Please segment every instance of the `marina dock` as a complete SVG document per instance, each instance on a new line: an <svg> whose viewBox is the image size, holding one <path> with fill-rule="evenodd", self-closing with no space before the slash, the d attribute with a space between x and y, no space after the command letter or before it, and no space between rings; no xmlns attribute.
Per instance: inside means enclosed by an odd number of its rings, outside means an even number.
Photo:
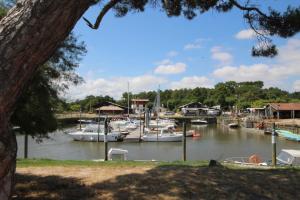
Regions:
<svg viewBox="0 0 300 200"><path fill-rule="evenodd" d="M129 133L123 140L125 142L140 142L141 140L141 136L143 136L143 129L142 127L140 131L140 128L139 128L135 130L134 131Z"/></svg>

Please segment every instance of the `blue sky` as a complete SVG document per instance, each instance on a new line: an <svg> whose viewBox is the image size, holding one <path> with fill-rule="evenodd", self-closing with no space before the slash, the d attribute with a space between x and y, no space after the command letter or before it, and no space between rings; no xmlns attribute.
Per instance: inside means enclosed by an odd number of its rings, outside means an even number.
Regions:
<svg viewBox="0 0 300 200"><path fill-rule="evenodd" d="M88 52L81 62L77 73L84 77L85 83L75 87L71 87L70 91L66 94L66 98L73 99L80 99L88 95L109 95L119 99L122 93L127 90L127 82L129 82L131 92L137 92L157 89L158 85L163 89L170 89L204 87L212 87L218 82L230 80L240 81L263 80L266 87L274 86L291 91L296 91L300 90L300 50L300 39L299 35L289 39L272 38L279 48L280 55L273 59L267 58L257 58L251 57L251 48L257 41L242 17L242 13L238 9L225 14L209 12L199 16L190 21L182 17L176 17L168 18L165 13L156 9L149 8L143 13L131 13L122 18L115 18L112 12L105 16L99 30L92 30L80 19L74 30L75 34L86 43ZM84 16L94 22L100 8L98 5L89 9ZM274 1L276 9L282 9L288 4L297 4L297 0L292 1Z"/></svg>

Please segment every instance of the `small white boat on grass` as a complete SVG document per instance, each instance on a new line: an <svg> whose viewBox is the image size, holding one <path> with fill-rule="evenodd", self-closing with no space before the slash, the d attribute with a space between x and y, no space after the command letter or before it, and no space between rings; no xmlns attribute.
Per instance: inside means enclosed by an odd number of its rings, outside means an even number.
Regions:
<svg viewBox="0 0 300 200"><path fill-rule="evenodd" d="M255 154L248 157L231 157L224 160L224 163L234 164L248 166L266 166L268 165L267 162L263 162L259 156Z"/></svg>
<svg viewBox="0 0 300 200"><path fill-rule="evenodd" d="M159 133L147 133L146 135L142 136L142 140L146 142L178 142L182 141L183 135L182 133L174 133L172 132L168 129L161 129Z"/></svg>
<svg viewBox="0 0 300 200"><path fill-rule="evenodd" d="M276 158L277 162L277 165L282 166L300 166L300 150L288 149L282 149ZM248 166L271 166L271 162L270 161L266 162L263 162L259 156L254 154L255 155L253 155L249 157L234 157L228 158L224 160L224 163L228 163L233 164Z"/></svg>
<svg viewBox="0 0 300 200"><path fill-rule="evenodd" d="M280 153L278 154L277 158L276 158L279 163L279 164L284 165L291 165L293 166L298 165L299 167L300 163L300 150L288 149L282 149Z"/></svg>
<svg viewBox="0 0 300 200"><path fill-rule="evenodd" d="M105 137L103 126L102 127L97 125L90 125L86 127L81 131L79 131L68 133L75 141L89 141L91 142L104 141ZM118 141L122 141L124 136L121 132L119 132L109 131L106 137L107 141L112 142Z"/></svg>

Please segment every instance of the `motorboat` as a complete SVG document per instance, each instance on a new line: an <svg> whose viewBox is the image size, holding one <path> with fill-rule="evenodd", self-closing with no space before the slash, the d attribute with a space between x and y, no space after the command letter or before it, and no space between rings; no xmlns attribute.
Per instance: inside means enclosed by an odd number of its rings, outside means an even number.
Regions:
<svg viewBox="0 0 300 200"><path fill-rule="evenodd" d="M172 126L175 127L176 125L175 120L167 119L157 119L155 120L151 120L149 124L149 128L163 128L168 126Z"/></svg>
<svg viewBox="0 0 300 200"><path fill-rule="evenodd" d="M131 119L126 119L128 120L119 120L111 121L110 124L114 130L123 131L133 131L137 129L139 125L140 124L134 123L136 122L129 120Z"/></svg>
<svg viewBox="0 0 300 200"><path fill-rule="evenodd" d="M146 142L178 142L182 141L183 135L182 133L178 133L170 131L169 129L161 129L159 133L157 130L157 133L151 133L147 132L143 137L142 135L142 140Z"/></svg>
<svg viewBox="0 0 300 200"><path fill-rule="evenodd" d="M290 132L291 131L277 129L275 132L280 136L286 138L284 139L295 141L300 142L300 135Z"/></svg>
<svg viewBox="0 0 300 200"><path fill-rule="evenodd" d="M73 132L67 133L76 141L92 141L90 142L104 141L105 137L104 130L104 126L96 125L89 125L80 131ZM106 139L109 142L122 141L124 136L121 132L112 131L111 128L107 134Z"/></svg>
<svg viewBox="0 0 300 200"><path fill-rule="evenodd" d="M239 126L239 124L234 122L235 123L229 123L228 126L230 128L238 128Z"/></svg>
<svg viewBox="0 0 300 200"><path fill-rule="evenodd" d="M207 120L195 119L193 120L191 120L191 124L198 124L199 125L204 124L208 124L208 121Z"/></svg>

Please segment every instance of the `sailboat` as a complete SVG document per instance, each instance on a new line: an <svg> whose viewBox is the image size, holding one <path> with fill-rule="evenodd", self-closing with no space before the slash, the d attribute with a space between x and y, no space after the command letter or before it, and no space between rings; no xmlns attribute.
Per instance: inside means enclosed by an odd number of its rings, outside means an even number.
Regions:
<svg viewBox="0 0 300 200"><path fill-rule="evenodd" d="M160 111L161 107L160 96L160 88L159 86L157 93L154 103L154 105L155 105L153 110L156 115L156 120L151 120L149 123L149 128L159 129L162 128L169 126L173 126L174 127L176 126L175 121L176 120L168 119L160 119L159 116Z"/></svg>

